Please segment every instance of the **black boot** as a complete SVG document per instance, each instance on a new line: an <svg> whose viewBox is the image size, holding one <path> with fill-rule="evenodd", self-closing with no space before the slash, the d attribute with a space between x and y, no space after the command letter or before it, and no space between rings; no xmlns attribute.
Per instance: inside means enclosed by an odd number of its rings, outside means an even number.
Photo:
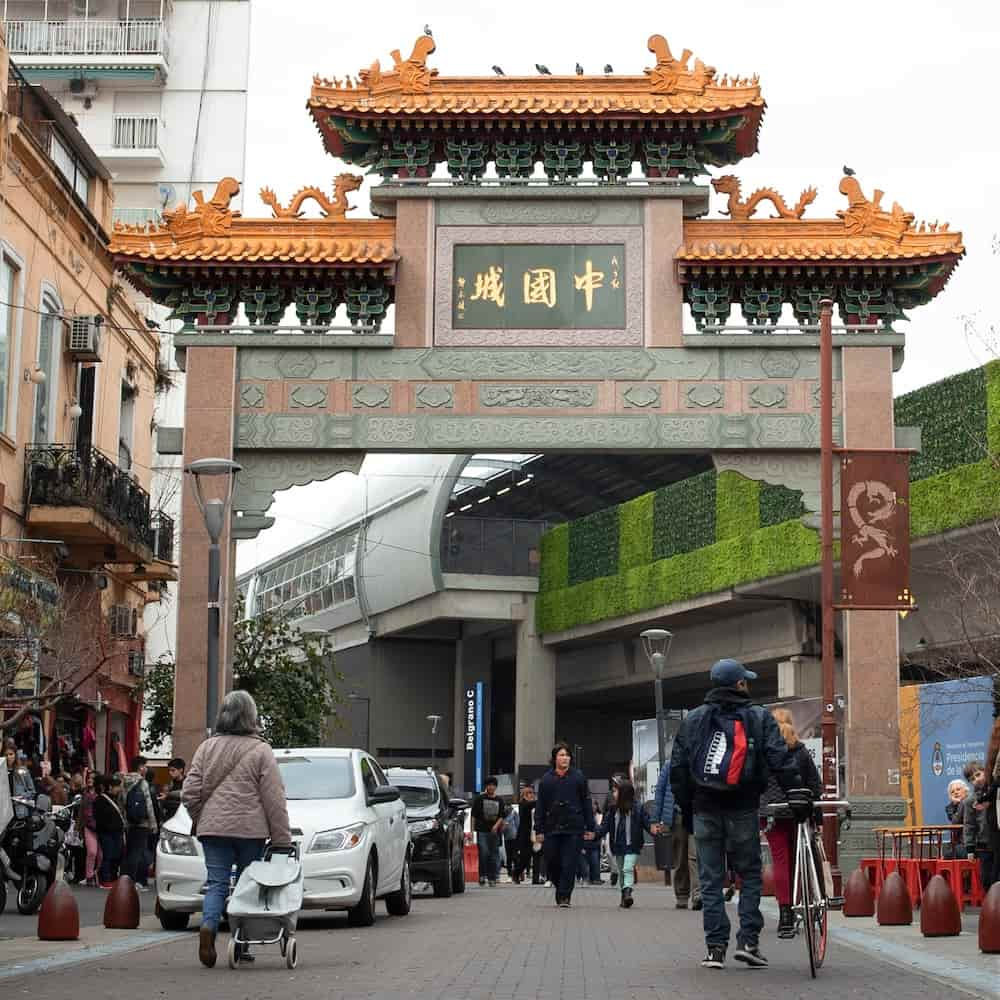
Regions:
<svg viewBox="0 0 1000 1000"><path fill-rule="evenodd" d="M629 908L634 904L633 895L633 891L631 887L623 889L622 894L622 906L625 908Z"/></svg>
<svg viewBox="0 0 1000 1000"><path fill-rule="evenodd" d="M795 917L793 909L790 905L780 905L779 910L779 920L777 930L777 937L784 939L794 938L795 934Z"/></svg>
<svg viewBox="0 0 1000 1000"><path fill-rule="evenodd" d="M610 876L610 882L613 887L617 885L619 876L617 872L612 872Z"/></svg>
<svg viewBox="0 0 1000 1000"><path fill-rule="evenodd" d="M622 889L620 896L620 901L619 905L621 909L626 907L626 890Z"/></svg>

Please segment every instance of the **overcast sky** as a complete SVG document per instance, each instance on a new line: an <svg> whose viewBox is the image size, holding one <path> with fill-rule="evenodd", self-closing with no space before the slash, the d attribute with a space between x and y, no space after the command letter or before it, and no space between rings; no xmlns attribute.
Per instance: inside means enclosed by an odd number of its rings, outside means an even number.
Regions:
<svg viewBox="0 0 1000 1000"><path fill-rule="evenodd" d="M488 75L496 62L510 74L533 73L536 61L570 74L577 60L591 73L610 62L618 73L638 73L654 63L645 43L651 33L665 34L675 55L687 48L722 74L759 75L767 104L757 155L726 171L738 173L746 193L761 185L774 186L792 203L804 186L818 186L819 196L807 214L827 218L845 203L837 191L843 163L853 166L867 196L876 186L920 219L946 221L963 232L967 254L942 294L898 327L907 333L906 362L896 381L900 393L981 363L992 355L978 338L989 339L1000 261L996 248L1000 224L1000 142L993 99L999 87L1000 15L995 3L967 2L948 5L926 0L847 0L819 3L718 0L693 5L635 0L628 4L465 0L336 4L326 0L253 0L245 215L266 213L256 193L266 184L284 200L305 183L331 187L333 176L350 167L327 156L305 107L314 71L326 76L354 74L377 58L389 66L392 48L408 54L425 21L431 25L438 48L428 62L444 75ZM323 493L338 488L335 480L281 493L271 513L279 522L256 541L240 544L240 572L323 529ZM358 194L358 215L368 214L362 191ZM712 214L722 206L722 196L713 195Z"/></svg>

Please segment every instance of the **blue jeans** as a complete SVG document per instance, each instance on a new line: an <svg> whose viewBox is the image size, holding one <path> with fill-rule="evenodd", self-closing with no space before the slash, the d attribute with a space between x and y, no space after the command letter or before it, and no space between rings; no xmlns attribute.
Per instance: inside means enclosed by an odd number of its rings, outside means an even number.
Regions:
<svg viewBox="0 0 1000 1000"><path fill-rule="evenodd" d="M265 841L261 838L249 838L205 836L199 838L203 849L208 876L201 926L217 931L228 896L232 865L237 867L237 878L250 863L262 857Z"/></svg>
<svg viewBox="0 0 1000 1000"><path fill-rule="evenodd" d="M758 813L753 811L734 813L696 813L694 819L694 834L697 845L699 876L703 906L703 926L707 945L728 948L731 927L723 898L723 885L727 865L742 878L738 909L740 927L737 936L737 944L755 948L764 924L759 905L762 886L762 868Z"/></svg>
<svg viewBox="0 0 1000 1000"><path fill-rule="evenodd" d="M100 871L99 877L101 882L106 884L114 881L118 876L120 863L122 856L122 835L118 833L105 833L98 834L101 854Z"/></svg>
<svg viewBox="0 0 1000 1000"><path fill-rule="evenodd" d="M494 833L481 833L476 834L479 859L479 878L494 882L498 879L500 863L499 848L499 835Z"/></svg>
<svg viewBox="0 0 1000 1000"><path fill-rule="evenodd" d="M581 841L581 834L577 832L570 833L546 833L543 845L548 879L555 885L557 898L570 899L574 886Z"/></svg>
<svg viewBox="0 0 1000 1000"><path fill-rule="evenodd" d="M600 843L596 841L582 843L577 872L579 878L593 882L600 880Z"/></svg>

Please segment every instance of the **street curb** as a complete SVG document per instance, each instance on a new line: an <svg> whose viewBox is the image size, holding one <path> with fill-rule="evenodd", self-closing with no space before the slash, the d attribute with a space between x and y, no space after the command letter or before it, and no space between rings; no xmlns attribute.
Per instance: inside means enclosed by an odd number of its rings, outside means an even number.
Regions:
<svg viewBox="0 0 1000 1000"><path fill-rule="evenodd" d="M113 942L69 950L61 954L14 963L8 966L0 967L0 981L17 978L34 973L44 973L80 963L93 961L131 951L140 950L159 944L190 937L190 932L169 932L157 931L133 935Z"/></svg>
<svg viewBox="0 0 1000 1000"><path fill-rule="evenodd" d="M938 982L952 989L957 988L976 997L1000 997L1000 990L997 986L997 971L984 970L979 971L962 962L949 959L938 954L924 954L907 945L880 939L868 932L831 926L829 932L832 939L852 949L864 952L889 964ZM770 904L762 904L761 910L776 917L778 913L777 907ZM991 956L980 956L988 960Z"/></svg>

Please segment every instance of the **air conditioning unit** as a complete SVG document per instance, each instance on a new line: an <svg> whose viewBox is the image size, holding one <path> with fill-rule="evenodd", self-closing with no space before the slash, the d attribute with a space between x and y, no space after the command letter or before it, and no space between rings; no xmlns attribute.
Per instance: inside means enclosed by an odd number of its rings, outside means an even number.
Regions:
<svg viewBox="0 0 1000 1000"><path fill-rule="evenodd" d="M101 327L104 318L98 314L93 316L77 316L72 318L68 332L67 353L78 361L98 362L102 361L101 352Z"/></svg>
<svg viewBox="0 0 1000 1000"><path fill-rule="evenodd" d="M133 676L140 677L144 676L145 669L144 654L139 651L134 651L128 653L128 673Z"/></svg>

